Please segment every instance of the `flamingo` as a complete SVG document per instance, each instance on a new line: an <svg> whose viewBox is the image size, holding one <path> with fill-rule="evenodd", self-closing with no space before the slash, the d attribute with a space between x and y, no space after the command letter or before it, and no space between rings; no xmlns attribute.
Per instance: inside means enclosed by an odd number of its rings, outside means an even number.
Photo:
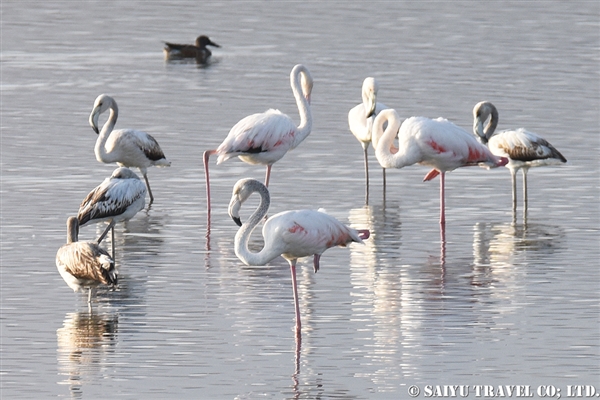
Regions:
<svg viewBox="0 0 600 400"><path fill-rule="evenodd" d="M101 94L96 99L88 121L95 132L99 135L95 147L96 158L99 162L108 163L116 162L121 167L137 167L144 177L150 198L150 205L154 200L147 176L147 168L151 166L164 167L170 166L171 162L167 160L157 141L150 135L144 132L130 129L113 130L118 117L118 107L116 101L111 97L105 94ZM98 118L105 110L110 110L109 117L99 133L98 126Z"/></svg>
<svg viewBox="0 0 600 400"><path fill-rule="evenodd" d="M246 163L266 165L265 185L268 187L272 165L281 158L290 150L295 148L310 134L312 126L312 116L310 108L310 97L313 84L313 80L307 68L301 64L294 66L290 74L290 84L300 113L300 125L296 126L289 116L274 109L270 109L263 113L252 114L244 118L234 125L225 139L216 150L205 151L203 156L205 172L208 212L211 208L209 173L208 165L209 157L214 154L218 154L217 165L236 156Z"/></svg>
<svg viewBox="0 0 600 400"><path fill-rule="evenodd" d="M109 223L105 230L97 241L98 245L102 241L110 228L112 235L112 256L115 257L114 236L114 225L119 222L125 221L131 219L138 212L144 208L145 204L146 187L137 175L132 171L125 167L119 167L113 171L112 175L106 179L89 193L81 203L77 217L79 226L83 226L89 223L95 223L108 221Z"/></svg>
<svg viewBox="0 0 600 400"><path fill-rule="evenodd" d="M301 326L296 276L296 263L298 258L314 255L313 262L315 274L319 269L321 254L329 248L336 246L344 247L353 242L363 243L369 236L369 230L356 230L343 224L333 217L320 210L298 210L281 212L268 218L263 227L264 248L257 253L251 252L248 248L249 237L257 225L266 215L270 205L270 196L267 187L255 179L246 178L238 181L234 186L232 196L228 210L230 216L240 228L235 236L235 253L238 258L247 265L259 266L266 264L280 255L288 261L291 272L296 322L296 333L299 337ZM257 208L243 225L239 213L242 204L255 192L259 194L261 199Z"/></svg>
<svg viewBox="0 0 600 400"><path fill-rule="evenodd" d="M166 60L170 60L188 58L195 58L198 63L205 64L213 53L205 46L209 45L220 48L220 46L212 41L208 36L202 35L196 38L195 45L183 44L177 44L166 42L163 50Z"/></svg>
<svg viewBox="0 0 600 400"><path fill-rule="evenodd" d="M93 289L100 284L108 285L113 287L117 285L118 274L115 268L114 260L108 253L95 242L84 241L78 242L79 223L77 217L69 217L67 220L67 243L59 248L56 255L56 264L58 271L69 287L76 292L81 290L86 287L89 289L88 299L88 303L91 303Z"/></svg>
<svg viewBox="0 0 600 400"><path fill-rule="evenodd" d="M567 162L566 158L546 140L536 134L521 128L514 130L506 130L495 132L498 122L498 111L491 102L483 101L475 105L473 112L474 120L473 131L483 144L487 144L492 153L499 156L507 157L509 161L506 166L511 172L513 212L517 207L516 180L516 172L521 168L523 176L523 186L524 208L527 209L527 173L529 168L550 165L555 165ZM484 130L484 122L489 121Z"/></svg>
<svg viewBox="0 0 600 400"><path fill-rule="evenodd" d="M434 168L425 176L424 181L428 181L440 174L440 224L445 226L445 173L460 167L478 165L487 169L505 165L509 161L505 158L493 155L489 149L477 141L473 136L451 122L443 118L431 119L423 117L413 117L406 119L400 126L400 120L396 110L388 109L380 112L374 121L373 134L373 141L376 145L376 157L383 168L401 168L415 164L426 165ZM394 153L393 142L396 132L398 132L398 150ZM383 125L386 121L388 125L384 132Z"/></svg>
<svg viewBox="0 0 600 400"><path fill-rule="evenodd" d="M376 98L379 86L374 77L368 77L363 81L362 90L362 96L363 102L357 105L350 110L348 114L348 119L349 127L351 132L361 144L364 154L365 177L366 185L366 202L368 205L369 189L368 158L367 150L371 142L372 130L372 126L376 115L382 110L389 108L383 104L376 101ZM383 168L383 186L385 192L386 180L386 175L385 168Z"/></svg>

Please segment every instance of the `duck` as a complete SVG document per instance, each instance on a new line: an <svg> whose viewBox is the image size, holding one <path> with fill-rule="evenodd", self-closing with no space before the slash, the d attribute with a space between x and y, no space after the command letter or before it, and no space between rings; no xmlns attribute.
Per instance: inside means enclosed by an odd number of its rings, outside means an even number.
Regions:
<svg viewBox="0 0 600 400"><path fill-rule="evenodd" d="M202 35L196 38L195 45L185 44L178 44L166 42L163 50L166 60L178 60L188 58L195 58L197 63L203 64L207 63L212 54L212 52L206 47L208 45L220 48L221 46L212 41L208 36Z"/></svg>

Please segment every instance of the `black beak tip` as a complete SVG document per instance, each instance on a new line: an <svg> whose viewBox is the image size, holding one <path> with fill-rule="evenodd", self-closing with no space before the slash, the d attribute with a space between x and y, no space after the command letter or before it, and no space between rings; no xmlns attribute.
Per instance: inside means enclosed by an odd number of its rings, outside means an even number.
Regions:
<svg viewBox="0 0 600 400"><path fill-rule="evenodd" d="M98 134L99 134L99 129L96 127L92 127L95 133Z"/></svg>
<svg viewBox="0 0 600 400"><path fill-rule="evenodd" d="M241 227L242 225L241 218L239 217L232 217L233 221L239 226Z"/></svg>

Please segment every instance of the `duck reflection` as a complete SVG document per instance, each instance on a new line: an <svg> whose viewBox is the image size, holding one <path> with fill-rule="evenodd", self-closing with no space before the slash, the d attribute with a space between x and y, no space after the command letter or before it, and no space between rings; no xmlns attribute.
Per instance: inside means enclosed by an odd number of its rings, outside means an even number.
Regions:
<svg viewBox="0 0 600 400"><path fill-rule="evenodd" d="M62 380L58 383L69 385L72 398L80 398L83 394L81 385L90 378L97 382L98 375L102 375L107 363L107 354L112 352L117 343L118 321L118 315L110 313L94 313L87 311L85 312L67 313L62 327L57 330L57 356L59 375Z"/></svg>

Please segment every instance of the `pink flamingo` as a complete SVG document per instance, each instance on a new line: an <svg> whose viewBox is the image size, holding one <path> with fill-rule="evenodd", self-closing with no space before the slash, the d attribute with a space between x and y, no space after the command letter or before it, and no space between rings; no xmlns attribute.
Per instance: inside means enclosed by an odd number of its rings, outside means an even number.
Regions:
<svg viewBox="0 0 600 400"><path fill-rule="evenodd" d="M211 208L209 173L208 165L209 157L214 154L218 155L217 164L237 156L243 161L250 164L260 164L267 165L265 183L268 187L272 164L279 160L290 150L295 148L310 134L312 127L312 116L310 108L310 96L313 84L313 80L308 70L304 65L298 64L292 70L290 74L290 82L300 115L300 125L296 126L291 118L278 110L270 109L263 113L252 114L244 118L234 125L225 139L216 150L209 150L204 152L204 165L205 171L208 212Z"/></svg>
<svg viewBox="0 0 600 400"><path fill-rule="evenodd" d="M401 168L415 164L426 165L434 168L425 176L424 181L428 181L440 174L440 224L445 226L445 173L460 167L478 165L485 168L492 168L507 165L508 159L493 155L489 149L477 141L473 136L444 118L431 119L423 117L413 117L406 119L400 126L400 120L396 111L391 109L381 111L375 120L373 131L373 141L376 146L376 157L383 168ZM393 142L398 131L398 149L393 147ZM387 128L383 131L384 122L388 123Z"/></svg>
<svg viewBox="0 0 600 400"><path fill-rule="evenodd" d="M298 258L314 255L314 268L315 274L319 269L319 262L322 253L329 248L336 246L344 247L353 242L363 243L363 239L367 239L370 234L368 230L356 230L343 224L333 217L322 211L308 210L298 210L281 212L268 218L263 227L264 248L257 253L251 252L248 248L248 243L251 233L267 213L270 203L270 196L267 187L255 179L246 178L240 180L235 184L229 207L229 214L240 228L235 236L235 252L238 258L247 265L264 265L281 255L288 261L291 270L296 322L296 333L299 338L301 326L296 276L296 263ZM239 215L240 207L255 191L261 196L260 205L243 225Z"/></svg>
<svg viewBox="0 0 600 400"><path fill-rule="evenodd" d="M511 171L512 190L513 212L517 207L516 180L516 172L522 168L523 180L524 209L527 209L527 173L529 168L548 165L555 165L567 162L566 158L545 139L523 128L495 132L498 122L498 111L492 103L484 101L476 104L473 110L474 120L473 130L483 143L487 144L492 153L499 156L508 157L509 161L506 167ZM489 117L489 121L484 130L483 125Z"/></svg>

